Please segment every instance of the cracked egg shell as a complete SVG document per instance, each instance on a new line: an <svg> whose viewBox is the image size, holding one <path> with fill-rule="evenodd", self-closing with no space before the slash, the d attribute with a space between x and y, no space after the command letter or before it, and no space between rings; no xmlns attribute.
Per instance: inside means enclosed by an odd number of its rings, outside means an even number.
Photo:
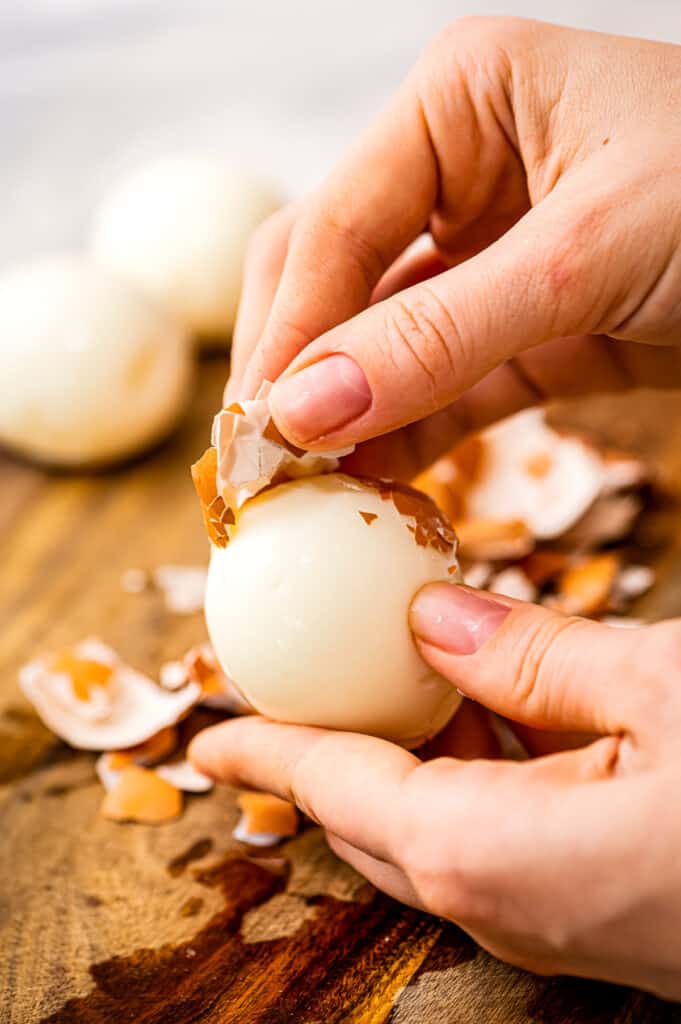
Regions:
<svg viewBox="0 0 681 1024"><path fill-rule="evenodd" d="M550 539L561 535L582 516L601 492L604 480L602 461L597 451L579 437L558 434L546 423L543 409L531 409L520 413L484 431L484 461L475 481L466 494L466 518L479 519L522 520L537 539Z"/></svg>
<svg viewBox="0 0 681 1024"><path fill-rule="evenodd" d="M167 692L150 679L119 660L114 651L98 641L85 641L70 651L39 658L21 668L19 679L23 693L28 698L47 727L72 746L80 749L104 751L121 751L141 744L180 720L201 698L201 686L191 681L179 691ZM103 665L108 671L104 681L99 670ZM94 712L93 697L96 697L96 716ZM87 685L87 679L94 679L93 685Z"/></svg>
<svg viewBox="0 0 681 1024"><path fill-rule="evenodd" d="M241 286L243 261L250 236L259 223L276 210L280 202L272 189L218 157L197 154L169 157L152 162L131 173L105 197L95 220L93 248L98 259L138 284L170 308L193 335L205 339L226 339L233 330Z"/></svg>
<svg viewBox="0 0 681 1024"><path fill-rule="evenodd" d="M228 545L222 548L213 547L206 596L206 618L213 647L222 667L257 711L278 720L374 734L413 748L443 728L457 708L461 698L450 684L427 667L418 654L407 622L410 602L422 585L434 580L461 580L452 544L447 552L424 542L417 521L400 512L388 492L340 473L287 482L263 492L240 508Z"/></svg>
<svg viewBox="0 0 681 1024"><path fill-rule="evenodd" d="M189 339L168 314L135 287L80 258L64 256L11 268L0 275L0 443L42 463L71 467L107 464L129 457L160 441L175 427L191 393L193 366Z"/></svg>

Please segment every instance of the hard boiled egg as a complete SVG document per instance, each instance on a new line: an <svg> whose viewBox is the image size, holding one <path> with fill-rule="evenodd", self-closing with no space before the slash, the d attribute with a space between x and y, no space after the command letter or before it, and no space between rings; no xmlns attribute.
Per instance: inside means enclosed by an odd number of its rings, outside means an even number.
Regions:
<svg viewBox="0 0 681 1024"><path fill-rule="evenodd" d="M279 201L272 189L220 158L203 155L188 155L158 160L129 175L105 197L95 220L93 244L97 258L144 287L171 309L191 333L202 338L227 338L233 330L241 286L243 265L247 243L256 226L278 207Z"/></svg>
<svg viewBox="0 0 681 1024"><path fill-rule="evenodd" d="M134 286L80 258L67 256L15 267L0 273L0 443L37 460L68 467L109 463L133 455L163 438L176 424L191 395L193 369L190 339L168 313Z"/></svg>
<svg viewBox="0 0 681 1024"><path fill-rule="evenodd" d="M260 492L239 509L226 546L213 548L206 595L206 618L213 647L224 669L256 710L276 720L370 733L414 748L440 730L455 712L461 700L453 686L431 670L420 658L408 626L408 609L413 596L427 581L460 579L451 533L433 503L419 493L334 473L291 480Z"/></svg>

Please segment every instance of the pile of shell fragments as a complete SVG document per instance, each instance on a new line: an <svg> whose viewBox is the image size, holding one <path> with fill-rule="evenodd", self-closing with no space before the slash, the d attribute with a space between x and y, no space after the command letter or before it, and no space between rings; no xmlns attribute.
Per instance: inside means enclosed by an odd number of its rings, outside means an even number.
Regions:
<svg viewBox="0 0 681 1024"><path fill-rule="evenodd" d="M449 516L459 536L459 557L467 584L521 600L543 603L568 614L598 618L613 625L636 626L641 622L626 616L631 603L654 584L652 568L631 562L627 542L644 505L644 491L652 482L652 467L641 459L597 447L589 438L551 428L542 410L534 409L519 414L465 441L416 480L414 484L429 493Z"/></svg>

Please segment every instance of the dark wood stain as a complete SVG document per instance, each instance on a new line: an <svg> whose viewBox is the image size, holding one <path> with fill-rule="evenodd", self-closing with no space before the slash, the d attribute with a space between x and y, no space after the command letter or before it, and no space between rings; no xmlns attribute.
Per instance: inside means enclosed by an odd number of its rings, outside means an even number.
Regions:
<svg viewBox="0 0 681 1024"><path fill-rule="evenodd" d="M382 975L424 936L437 934L440 925L427 915L400 908L389 898L377 895L370 901L349 902L322 895L315 901L321 912L303 923L295 935L266 942L245 943L238 932L245 914L285 889L285 876L244 858L229 859L193 874L198 883L222 890L224 905L193 938L174 946L138 950L130 956L112 958L89 968L95 987L86 997L70 1000L59 1010L43 1019L42 1024L116 1024L128 1021L138 1024L209 1024L272 1024L276 1021L343 1022L353 1006L360 1006L381 983Z"/></svg>
<svg viewBox="0 0 681 1024"><path fill-rule="evenodd" d="M670 1024L681 1021L681 1008L658 1000L651 996L625 988L582 979L552 978L544 981L527 1003L527 1015L532 1024L572 1024L577 1021L581 1024L601 1024L605 1021L615 1024Z"/></svg>
<svg viewBox="0 0 681 1024"><path fill-rule="evenodd" d="M16 782L47 762L51 754L61 746L60 742L42 723L33 711L10 706L0 716L0 784Z"/></svg>
<svg viewBox="0 0 681 1024"><path fill-rule="evenodd" d="M171 877L177 877L184 873L189 864L204 857L212 851L214 844L212 838L202 838L193 843L184 851L171 860L168 864L166 870Z"/></svg>
<svg viewBox="0 0 681 1024"><path fill-rule="evenodd" d="M199 897L191 897L184 903L180 909L181 916L186 917L190 917L195 916L202 908L205 902Z"/></svg>

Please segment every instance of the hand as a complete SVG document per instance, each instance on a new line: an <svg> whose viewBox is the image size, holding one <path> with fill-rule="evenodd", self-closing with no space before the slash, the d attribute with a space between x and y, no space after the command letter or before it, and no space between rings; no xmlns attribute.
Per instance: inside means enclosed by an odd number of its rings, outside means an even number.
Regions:
<svg viewBox="0 0 681 1024"><path fill-rule="evenodd" d="M473 18L455 22L426 51L389 106L314 195L268 220L253 240L235 339L230 395L249 396L264 377L279 380L271 395L277 426L294 442L323 450L363 441L349 469L409 478L464 433L545 398L640 386L681 386L681 158L681 47L571 30L517 19ZM433 244L424 254L405 254L406 247L426 229Z"/></svg>
<svg viewBox="0 0 681 1024"><path fill-rule="evenodd" d="M426 761L388 742L364 736L274 723L255 717L229 721L199 734L189 753L197 768L219 780L266 790L292 800L326 830L331 847L377 886L402 901L455 921L494 955L536 972L591 976L642 987L668 998L681 998L681 817L678 812L681 783L681 620L635 630L621 630L446 584L432 584L419 593L412 607L412 624L422 656L465 694L513 720L538 729L577 730L599 735L589 746L520 763L486 759L466 761L449 756ZM460 732L470 744L474 731L468 721ZM448 732L456 732L457 716Z"/></svg>

